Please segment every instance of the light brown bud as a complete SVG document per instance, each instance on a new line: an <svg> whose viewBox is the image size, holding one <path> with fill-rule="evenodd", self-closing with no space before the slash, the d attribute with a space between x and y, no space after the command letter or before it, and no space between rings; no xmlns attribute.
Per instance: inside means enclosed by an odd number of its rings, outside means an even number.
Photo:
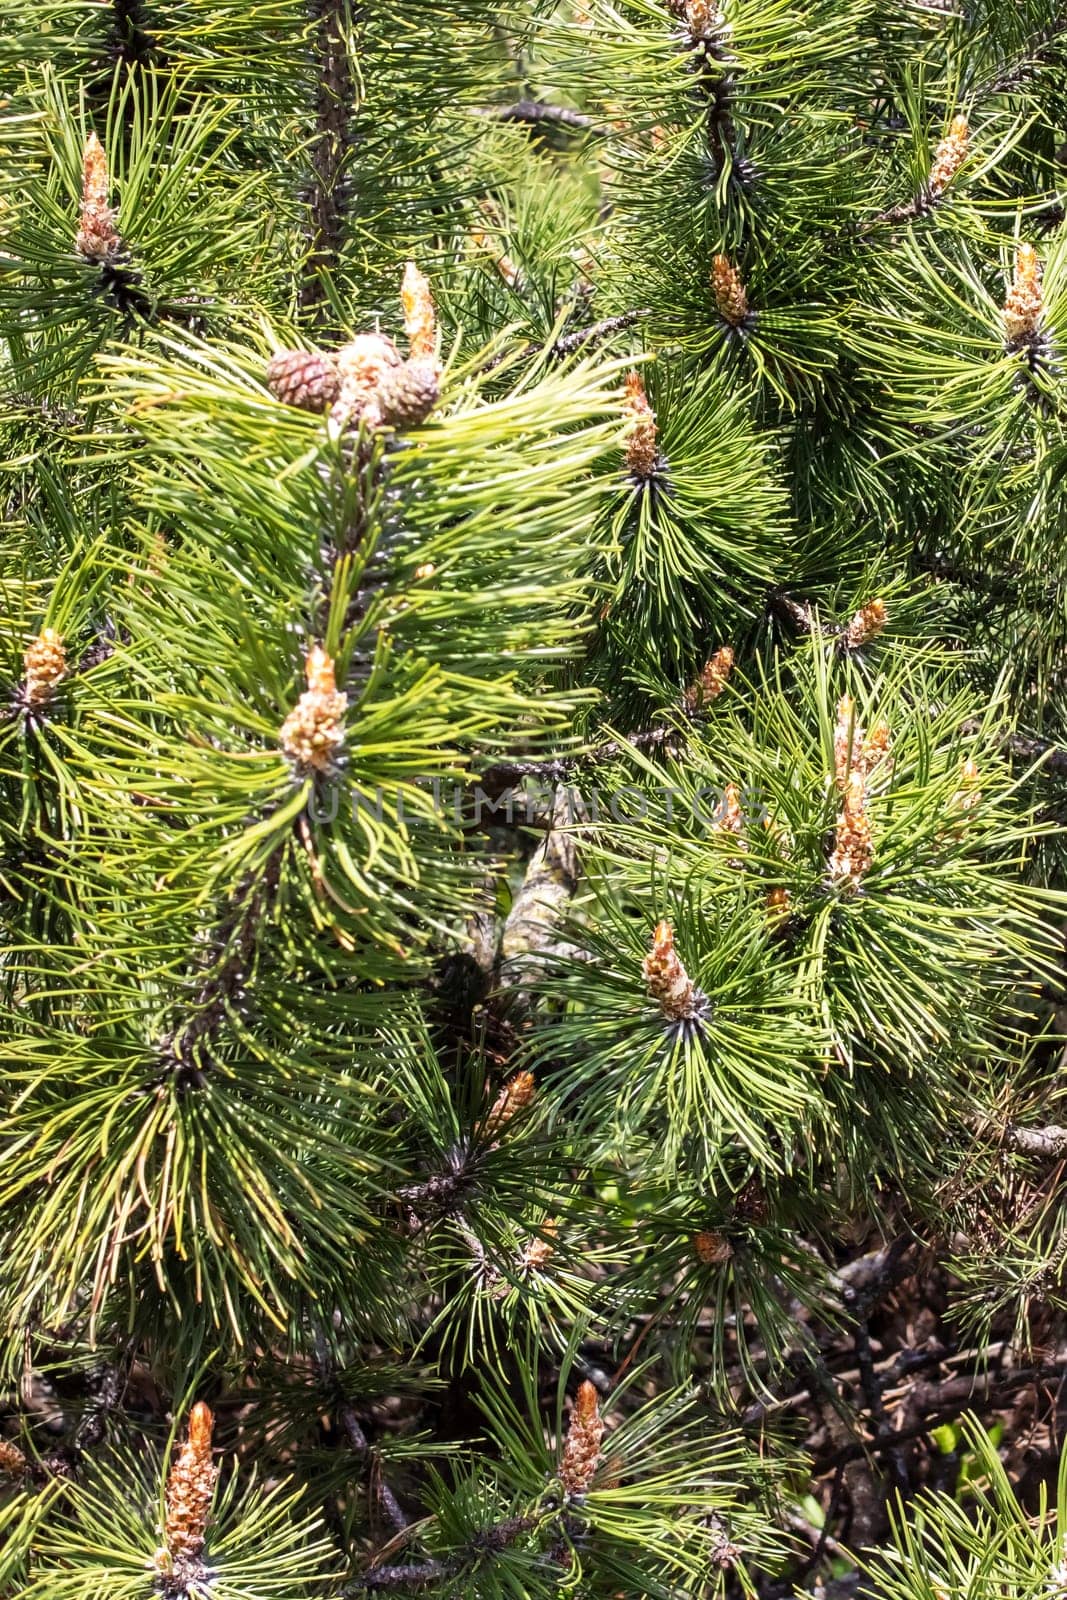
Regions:
<svg viewBox="0 0 1067 1600"><path fill-rule="evenodd" d="M842 641L844 648L850 651L861 648L880 634L885 626L887 618L887 609L883 600L879 598L867 603L856 612L842 635Z"/></svg>
<svg viewBox="0 0 1067 1600"><path fill-rule="evenodd" d="M728 834L740 839L744 832L744 817L739 787L734 783L730 782L724 786L722 802L716 813L713 828L717 834Z"/></svg>
<svg viewBox="0 0 1067 1600"><path fill-rule="evenodd" d="M209 1406L198 1401L190 1415L188 1436L171 1466L166 1488L165 1542L167 1551L174 1562L198 1558L202 1553L216 1475L212 1457L213 1416Z"/></svg>
<svg viewBox="0 0 1067 1600"><path fill-rule="evenodd" d="M838 818L834 846L829 865L829 875L832 881L852 892L856 891L873 862L873 850L870 824L866 812L866 790L865 777L862 771L853 771L849 776L842 808Z"/></svg>
<svg viewBox="0 0 1067 1600"><path fill-rule="evenodd" d="M735 659L733 649L727 645L719 648L707 661L700 675L686 691L684 698L685 709L694 714L719 697L725 688L733 668Z"/></svg>
<svg viewBox="0 0 1067 1600"><path fill-rule="evenodd" d="M643 960L643 973L647 982L649 995L658 1005L664 1017L672 1021L687 1021L698 1015L703 1005L703 997L689 976L675 948L673 930L670 922L663 920L656 925L650 952Z"/></svg>
<svg viewBox="0 0 1067 1600"><path fill-rule="evenodd" d="M572 1411L560 1466L559 1476L567 1495L584 1495L588 1490L600 1461L604 1422L600 1416L597 1392L592 1383L586 1380L579 1387Z"/></svg>
<svg viewBox="0 0 1067 1600"><path fill-rule="evenodd" d="M21 1477L27 1471L28 1465L27 1459L23 1451L11 1441L0 1438L0 1474L9 1477Z"/></svg>
<svg viewBox="0 0 1067 1600"><path fill-rule="evenodd" d="M624 414L627 425L626 465L629 473L634 479L647 480L655 475L659 458L658 445L658 430L654 411L649 402L641 375L635 370L626 376L625 387Z"/></svg>
<svg viewBox="0 0 1067 1600"><path fill-rule="evenodd" d="M741 326L749 316L749 306L746 292L739 272L724 254L717 254L714 258L712 269L712 282L716 306L720 316L734 328Z"/></svg>
<svg viewBox="0 0 1067 1600"><path fill-rule="evenodd" d="M96 264L104 264L114 260L123 248L123 241L115 225L115 213L108 204L110 186L106 154L95 133L91 133L86 140L83 152L83 172L79 227L75 240L75 248L87 260Z"/></svg>
<svg viewBox="0 0 1067 1600"><path fill-rule="evenodd" d="M962 165L968 154L970 135L969 124L964 116L955 116L952 121L948 132L936 148L928 181L929 193L935 197L941 196Z"/></svg>
<svg viewBox="0 0 1067 1600"><path fill-rule="evenodd" d="M1041 264L1036 251L1032 245L1024 243L1019 246L1016 254L1013 278L1002 313L1006 344L1016 346L1030 339L1039 331L1044 313Z"/></svg>
<svg viewBox="0 0 1067 1600"><path fill-rule="evenodd" d="M551 1221L543 1224L542 1235L530 1239L523 1251L520 1263L520 1269L525 1272L539 1271L545 1267L555 1254L555 1246L552 1241L558 1232L558 1223Z"/></svg>
<svg viewBox="0 0 1067 1600"><path fill-rule="evenodd" d="M51 701L58 685L66 674L67 666L65 644L57 630L49 627L44 629L27 647L23 659L25 674L23 686L24 703L31 712L38 713Z"/></svg>
<svg viewBox="0 0 1067 1600"><path fill-rule="evenodd" d="M429 282L414 262L408 261L404 272L401 291L405 331L409 344L410 359L435 362L437 355L437 332L436 313Z"/></svg>
<svg viewBox="0 0 1067 1600"><path fill-rule="evenodd" d="M301 773L330 771L344 740L344 718L347 707L347 695L337 691L333 658L316 644L308 653L305 666L308 687L283 723L279 735L280 746Z"/></svg>
<svg viewBox="0 0 1067 1600"><path fill-rule="evenodd" d="M531 1071L520 1071L508 1080L500 1090L486 1118L485 1130L488 1135L499 1135L513 1119L528 1109L534 1101L536 1090L536 1079Z"/></svg>
<svg viewBox="0 0 1067 1600"><path fill-rule="evenodd" d="M691 1243L693 1251L702 1265L707 1266L721 1265L731 1259L734 1253L733 1246L722 1234L712 1231L702 1231L693 1235Z"/></svg>
<svg viewBox="0 0 1067 1600"><path fill-rule="evenodd" d="M765 896L766 920L769 928L773 930L778 928L788 921L791 914L792 898L788 889L778 886L769 890Z"/></svg>

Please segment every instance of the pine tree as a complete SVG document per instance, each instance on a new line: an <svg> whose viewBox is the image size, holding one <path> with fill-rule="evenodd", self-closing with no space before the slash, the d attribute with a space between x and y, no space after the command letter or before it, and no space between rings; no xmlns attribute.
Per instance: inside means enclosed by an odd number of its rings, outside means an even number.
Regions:
<svg viewBox="0 0 1067 1600"><path fill-rule="evenodd" d="M1067 22L1050 0L722 0L449 0L434 6L352 0L8 0L0 49L0 374L4 388L0 749L0 1595L38 1600L293 1600L306 1595L673 1597L879 1594L903 1600L1067 1594L1057 1401L1067 1309L1062 1062L1067 605Z"/></svg>

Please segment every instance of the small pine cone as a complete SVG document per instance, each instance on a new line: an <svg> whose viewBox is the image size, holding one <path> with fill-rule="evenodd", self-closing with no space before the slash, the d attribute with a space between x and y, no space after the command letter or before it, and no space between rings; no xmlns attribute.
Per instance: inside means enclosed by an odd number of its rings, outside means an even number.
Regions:
<svg viewBox="0 0 1067 1600"><path fill-rule="evenodd" d="M723 800L715 818L714 832L718 834L727 834L740 839L744 832L744 816L739 787L731 782L724 785Z"/></svg>
<svg viewBox="0 0 1067 1600"><path fill-rule="evenodd" d="M670 922L664 920L657 924L654 931L651 951L643 960L643 974L647 982L650 997L657 1002L664 1017L672 1021L686 1021L696 1016L702 1008L703 998L684 966L675 949L673 930Z"/></svg>
<svg viewBox="0 0 1067 1600"><path fill-rule="evenodd" d="M337 400L340 384L337 369L331 357L320 352L299 350L286 350L275 355L269 363L266 376L268 386L275 398L283 403L317 413L327 410Z"/></svg>
<svg viewBox="0 0 1067 1600"><path fill-rule="evenodd" d="M749 306L746 292L739 272L724 254L717 254L714 258L712 270L712 282L716 307L721 317L734 328L740 327L749 316Z"/></svg>
<svg viewBox="0 0 1067 1600"><path fill-rule="evenodd" d="M546 1222L542 1228L542 1236L533 1237L524 1248L520 1263L520 1269L525 1272L538 1271L545 1267L555 1254L555 1246L552 1241L558 1232L558 1224L554 1222Z"/></svg>
<svg viewBox="0 0 1067 1600"><path fill-rule="evenodd" d="M216 1475L212 1457L213 1414L205 1403L197 1402L190 1415L188 1436L171 1467L166 1488L165 1542L167 1551L173 1561L196 1559L202 1551Z"/></svg>
<svg viewBox="0 0 1067 1600"><path fill-rule="evenodd" d="M626 376L625 385L624 414L627 426L626 465L631 477L638 480L648 480L656 474L659 456L657 443L658 433L655 413L649 402L641 375L635 370Z"/></svg>
<svg viewBox="0 0 1067 1600"><path fill-rule="evenodd" d="M733 1216L736 1221L759 1226L767 1223L770 1216L770 1207L767 1194L759 1178L754 1174L743 1186L736 1196L733 1206Z"/></svg>
<svg viewBox="0 0 1067 1600"><path fill-rule="evenodd" d="M21 1477L26 1473L28 1466L27 1458L21 1449L11 1441L0 1438L0 1474L9 1477Z"/></svg>
<svg viewBox="0 0 1067 1600"><path fill-rule="evenodd" d="M765 896L766 918L768 926L772 931L781 927L790 918L792 901L790 893L786 888L779 886L769 890Z"/></svg>
<svg viewBox="0 0 1067 1600"><path fill-rule="evenodd" d="M384 374L366 408L366 419L374 424L390 427L410 427L419 425L431 414L440 397L439 371L433 361L411 360L391 369Z"/></svg>
<svg viewBox="0 0 1067 1600"><path fill-rule="evenodd" d="M730 1260L734 1253L732 1245L722 1234L714 1231L702 1231L693 1235L691 1242L693 1252L703 1266L721 1265Z"/></svg>
<svg viewBox="0 0 1067 1600"><path fill-rule="evenodd" d="M834 846L829 865L829 874L832 881L855 893L861 881L872 865L873 853L871 830L866 811L866 789L864 773L856 771L849 776L842 810L838 818Z"/></svg>
<svg viewBox="0 0 1067 1600"><path fill-rule="evenodd" d="M842 642L845 649L851 651L861 648L880 634L885 626L887 618L887 609L883 600L879 598L867 603L856 612L842 634Z"/></svg>
<svg viewBox="0 0 1067 1600"><path fill-rule="evenodd" d="M308 687L283 723L279 735L280 746L301 773L312 771L324 773L330 770L344 741L344 718L347 707L347 695L337 691L333 659L316 644L308 654L305 665Z"/></svg>
<svg viewBox="0 0 1067 1600"><path fill-rule="evenodd" d="M528 1109L533 1102L536 1092L536 1082L533 1072L520 1071L507 1081L500 1090L486 1119L485 1130L487 1134L497 1135L516 1117Z"/></svg>
<svg viewBox="0 0 1067 1600"><path fill-rule="evenodd" d="M66 674L67 666L65 644L59 633L54 628L46 628L28 645L23 658L25 673L23 696L25 704L30 711L39 712L51 701L58 685Z"/></svg>
<svg viewBox="0 0 1067 1600"><path fill-rule="evenodd" d="M79 226L74 246L86 261L102 265L114 261L123 249L123 240L115 225L115 213L108 204L110 186L106 154L95 133L91 133L86 140L83 152L83 171Z"/></svg>
<svg viewBox="0 0 1067 1600"><path fill-rule="evenodd" d="M560 1466L559 1476L567 1495L582 1495L587 1492L600 1460L600 1448L604 1430L604 1422L600 1416L597 1392L592 1383L586 1380L579 1387L571 1415Z"/></svg>
<svg viewBox="0 0 1067 1600"><path fill-rule="evenodd" d="M686 691L684 698L685 709L691 713L695 713L720 696L726 686L734 665L734 652L730 646L721 646L707 661L700 675Z"/></svg>
<svg viewBox="0 0 1067 1600"><path fill-rule="evenodd" d="M965 116L956 116L952 121L948 133L939 143L935 151L927 186L931 196L940 197L961 167L968 154L970 134L969 125Z"/></svg>
<svg viewBox="0 0 1067 1600"><path fill-rule="evenodd" d="M403 276L401 293L404 316L405 331L409 344L409 359L437 364L437 335L436 312L428 279L413 262L408 262Z"/></svg>
<svg viewBox="0 0 1067 1600"><path fill-rule="evenodd" d="M1006 344L1013 347L1030 339L1039 331L1044 312L1041 264L1033 245L1023 244L1017 249L1013 278L1002 313Z"/></svg>
<svg viewBox="0 0 1067 1600"><path fill-rule="evenodd" d="M334 354L333 359L339 378L338 396L332 407L331 417L338 427L347 427L367 411L389 371L401 365L400 352L391 340L381 334L365 334L356 337ZM376 415L372 413L371 421L376 420Z"/></svg>

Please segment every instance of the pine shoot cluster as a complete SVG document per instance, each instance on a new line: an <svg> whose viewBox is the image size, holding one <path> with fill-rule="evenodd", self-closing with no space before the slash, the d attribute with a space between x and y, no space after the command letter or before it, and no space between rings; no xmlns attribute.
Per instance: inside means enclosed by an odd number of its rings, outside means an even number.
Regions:
<svg viewBox="0 0 1067 1600"><path fill-rule="evenodd" d="M334 661L322 647L315 644L307 654L305 665L307 688L281 726L279 737L281 747L301 775L313 772L323 774L332 770L344 741L344 718L347 708L347 695L337 690Z"/></svg>
<svg viewBox="0 0 1067 1600"><path fill-rule="evenodd" d="M1023 243L1017 249L1012 280L1002 313L1006 344L1011 348L1015 348L1033 339L1040 330L1044 314L1044 303L1041 262L1032 244Z"/></svg>
<svg viewBox="0 0 1067 1600"><path fill-rule="evenodd" d="M96 134L91 132L84 145L82 185L79 225L74 246L86 261L101 265L113 262L123 250L123 240L116 226L116 215L109 204L110 184L106 154Z"/></svg>
<svg viewBox="0 0 1067 1600"><path fill-rule="evenodd" d="M579 1387L571 1414L559 1471L560 1479L568 1496L582 1496L588 1491L601 1458L601 1443L605 1426L600 1414L597 1391L591 1381L585 1380Z"/></svg>

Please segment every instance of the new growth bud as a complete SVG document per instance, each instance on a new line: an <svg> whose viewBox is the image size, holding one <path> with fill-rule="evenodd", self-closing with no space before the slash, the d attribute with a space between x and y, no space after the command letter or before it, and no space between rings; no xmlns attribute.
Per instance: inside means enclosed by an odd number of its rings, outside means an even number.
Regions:
<svg viewBox="0 0 1067 1600"><path fill-rule="evenodd" d="M721 1265L731 1259L734 1253L733 1246L722 1234L712 1231L700 1231L693 1236L691 1242L693 1251L700 1263L705 1266Z"/></svg>
<svg viewBox="0 0 1067 1600"><path fill-rule="evenodd" d="M414 262L408 262L404 272L401 291L405 331L409 345L409 353L412 360L436 362L437 352L437 332L436 313L429 282Z"/></svg>
<svg viewBox="0 0 1067 1600"><path fill-rule="evenodd" d="M587 1379L579 1387L572 1411L560 1466L559 1477L567 1494L573 1496L583 1495L587 1492L601 1458L601 1442L604 1431L604 1424L599 1411L599 1402L596 1389Z"/></svg>
<svg viewBox="0 0 1067 1600"><path fill-rule="evenodd" d="M768 890L765 898L766 918L768 927L773 931L779 928L788 921L791 914L792 898L788 889L780 886Z"/></svg>
<svg viewBox="0 0 1067 1600"><path fill-rule="evenodd" d="M347 707L347 695L337 691L333 658L316 644L308 653L305 665L307 689L282 724L279 738L282 749L302 774L312 771L324 773L330 770L344 741L344 718Z"/></svg>
<svg viewBox="0 0 1067 1600"><path fill-rule="evenodd" d="M656 474L658 459L658 430L654 411L649 402L641 375L635 370L626 376L625 385L624 414L627 425L626 465L631 478L647 481Z"/></svg>
<svg viewBox="0 0 1067 1600"><path fill-rule="evenodd" d="M529 1108L536 1095L536 1083L533 1072L522 1070L509 1079L500 1090L486 1119L485 1130L488 1135L499 1135L511 1121Z"/></svg>
<svg viewBox="0 0 1067 1600"><path fill-rule="evenodd" d="M58 631L50 627L44 629L27 647L23 659L25 674L23 686L23 699L27 709L33 713L39 713L51 701L60 682L66 674L67 665L65 644Z"/></svg>
<svg viewBox="0 0 1067 1600"><path fill-rule="evenodd" d="M930 194L936 198L942 195L962 165L968 155L970 135L969 125L966 118L958 115L953 119L948 132L936 147L927 185Z"/></svg>
<svg viewBox="0 0 1067 1600"><path fill-rule="evenodd" d="M28 1465L27 1458L21 1449L11 1441L0 1438L0 1475L11 1477L20 1477L27 1471Z"/></svg>
<svg viewBox="0 0 1067 1600"><path fill-rule="evenodd" d="M719 697L725 688L733 668L735 659L733 649L727 645L719 648L707 661L700 675L686 691L684 698L685 709L691 713L695 713Z"/></svg>
<svg viewBox="0 0 1067 1600"><path fill-rule="evenodd" d="M173 1565L197 1560L202 1553L216 1475L212 1457L213 1414L205 1403L197 1402L190 1414L188 1435L170 1469L166 1489L165 1544Z"/></svg>
<svg viewBox="0 0 1067 1600"><path fill-rule="evenodd" d="M123 248L123 240L115 225L115 213L108 204L110 186L106 154L95 133L91 133L84 144L82 188L78 231L75 240L75 247L85 260L102 265L114 261Z"/></svg>
<svg viewBox="0 0 1067 1600"><path fill-rule="evenodd" d="M1016 347L1030 340L1039 332L1044 313L1041 264L1036 251L1032 245L1024 243L1017 248L1013 277L1002 313L1006 345Z"/></svg>
<svg viewBox="0 0 1067 1600"><path fill-rule="evenodd" d="M724 254L717 254L714 258L712 269L712 284L716 306L720 316L734 328L740 327L749 316L749 306L746 292L739 272Z"/></svg>
<svg viewBox="0 0 1067 1600"><path fill-rule="evenodd" d="M870 642L881 633L885 626L887 618L887 609L883 599L877 598L862 606L854 615L841 636L844 649L851 651L861 648Z"/></svg>
<svg viewBox="0 0 1067 1600"><path fill-rule="evenodd" d="M690 1021L700 1015L706 1004L705 998L689 976L675 948L673 930L670 922L663 920L655 926L650 953L644 958L642 970L647 983L649 996L657 1003L664 1017L673 1023Z"/></svg>
<svg viewBox="0 0 1067 1600"><path fill-rule="evenodd" d="M870 824L866 812L866 781L864 772L853 770L848 779L842 809L838 818L834 845L829 864L829 874L832 881L853 893L857 891L863 878L873 863L873 850Z"/></svg>

